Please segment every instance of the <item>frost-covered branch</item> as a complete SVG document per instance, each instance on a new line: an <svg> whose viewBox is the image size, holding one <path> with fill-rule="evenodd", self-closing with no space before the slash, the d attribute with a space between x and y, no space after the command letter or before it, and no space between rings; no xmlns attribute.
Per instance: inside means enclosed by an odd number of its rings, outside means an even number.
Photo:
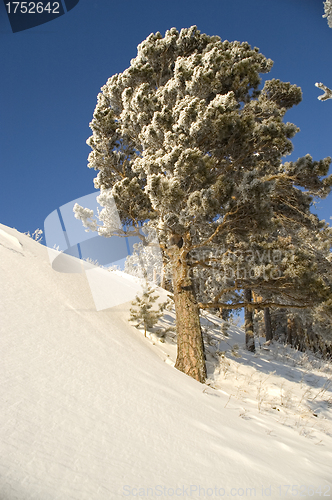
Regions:
<svg viewBox="0 0 332 500"><path fill-rule="evenodd" d="M332 4L331 0L326 0L324 3L324 15L321 17L326 18L327 18L328 25L331 29L332 27Z"/></svg>
<svg viewBox="0 0 332 500"><path fill-rule="evenodd" d="M102 211L97 208L97 214L95 215L92 209L85 208L76 203L73 208L75 218L82 221L83 225L86 229L86 232L91 231L98 232L98 235L108 237L114 235L122 237L127 237L136 236L145 242L146 238L140 230L140 226L135 227L131 226L130 229L123 229L114 199L110 190L104 190L97 198L97 202L103 207Z"/></svg>
<svg viewBox="0 0 332 500"><path fill-rule="evenodd" d="M318 96L318 99L323 101L332 98L332 91L322 83L315 83L315 86L319 88L325 92L323 95Z"/></svg>
<svg viewBox="0 0 332 500"><path fill-rule="evenodd" d="M292 308L293 309L305 309L312 306L313 304L312 302L297 304L292 303L290 304L278 303L269 301L267 302L247 302L231 303L233 304L219 302L203 303L198 303L198 307L202 309L210 309L208 308L217 309L221 308L224 309L237 309L246 308L252 310L258 310L272 307L288 309Z"/></svg>
<svg viewBox="0 0 332 500"><path fill-rule="evenodd" d="M36 229L31 235L29 231L25 233L24 234L38 242L42 242L41 241L43 238L43 230L39 229Z"/></svg>

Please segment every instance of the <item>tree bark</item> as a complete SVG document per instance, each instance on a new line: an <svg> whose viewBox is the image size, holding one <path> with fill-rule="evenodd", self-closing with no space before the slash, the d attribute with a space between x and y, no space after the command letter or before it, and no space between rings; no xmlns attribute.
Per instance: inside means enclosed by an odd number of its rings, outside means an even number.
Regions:
<svg viewBox="0 0 332 500"><path fill-rule="evenodd" d="M287 319L287 344L291 345L292 347L293 343L293 335L295 324L294 318L292 317L291 317Z"/></svg>
<svg viewBox="0 0 332 500"><path fill-rule="evenodd" d="M166 289L166 280L164 266L163 267L161 273L161 278L160 287L164 289Z"/></svg>
<svg viewBox="0 0 332 500"><path fill-rule="evenodd" d="M227 321L228 319L229 314L229 310L228 310L224 308L219 308L219 314L224 321Z"/></svg>
<svg viewBox="0 0 332 500"><path fill-rule="evenodd" d="M272 341L273 336L272 335L271 317L269 308L264 308L264 319L265 331L266 341Z"/></svg>
<svg viewBox="0 0 332 500"><path fill-rule="evenodd" d="M253 321L253 314L252 310L246 307L245 308L245 335L246 349L251 352L255 352L254 330ZM250 289L245 289L244 292L244 301L250 303L252 300L252 293Z"/></svg>
<svg viewBox="0 0 332 500"><path fill-rule="evenodd" d="M204 348L202 333L200 324L200 320L198 304L195 296L191 280L185 260L181 254L180 250L175 249L172 258L173 282L173 286L176 317L177 343L177 357L175 367L181 371L202 383L206 381L206 372Z"/></svg>
<svg viewBox="0 0 332 500"><path fill-rule="evenodd" d="M272 331L273 339L283 342L287 342L287 309L283 309L277 308L279 309L274 309L273 313L271 317L272 327Z"/></svg>

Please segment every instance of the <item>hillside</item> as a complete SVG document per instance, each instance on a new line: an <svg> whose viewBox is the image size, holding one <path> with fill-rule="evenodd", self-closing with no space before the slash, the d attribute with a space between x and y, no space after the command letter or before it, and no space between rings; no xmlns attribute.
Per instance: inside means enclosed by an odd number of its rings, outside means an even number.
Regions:
<svg viewBox="0 0 332 500"><path fill-rule="evenodd" d="M105 500L136 496L152 498L188 498L251 497L290 498L298 493L304 498L319 498L332 495L331 470L332 459L331 400L331 366L318 365L315 371L314 362L302 357L298 365L293 359L283 368L288 352L266 351L258 356L243 352L241 358L222 358L219 366L211 349L209 360L209 385L202 385L173 368L175 346L170 339L160 343L156 334L147 339L127 321L130 302L97 311L85 273L61 273L53 270L45 247L13 229L0 225L0 327L1 331L0 500ZM241 330L232 329L229 341L241 344ZM310 396L313 403L312 413L303 414L302 407L310 408ZM294 485L293 494L283 485ZM172 322L172 312L165 321Z"/></svg>

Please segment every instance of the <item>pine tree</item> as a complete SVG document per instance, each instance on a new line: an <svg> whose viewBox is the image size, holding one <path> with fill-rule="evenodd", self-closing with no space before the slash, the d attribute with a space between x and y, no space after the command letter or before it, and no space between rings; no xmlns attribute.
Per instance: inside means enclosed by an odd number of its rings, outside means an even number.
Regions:
<svg viewBox="0 0 332 500"><path fill-rule="evenodd" d="M142 323L144 327L144 334L146 338L147 329L153 327L163 315L165 307L168 305L168 301L160 304L157 310L153 308L158 298L158 295L154 295L154 290L148 284L143 287L143 292L141 296L137 295L132 303L132 307L130 309L130 316L129 321L137 323L135 327L139 327Z"/></svg>
<svg viewBox="0 0 332 500"><path fill-rule="evenodd" d="M101 191L101 205L110 192L116 203L121 223L131 226L131 234L139 234L144 244L141 228L143 223L156 230L164 258L171 268L176 314L177 340L178 344L176 368L201 382L205 382L206 372L199 309L206 307L234 309L246 305L242 302L233 304L223 298L247 288L262 294L270 285L279 290L292 301L299 299L291 279L280 279L277 287L276 280L245 276L225 276L224 259L252 248L262 249L269 245L286 245L283 234L291 225L316 227L318 223L310 215L311 196L325 196L330 190L331 178L325 178L331 159L314 162L310 156L282 165L281 158L292 151L291 139L298 130L296 126L283 120L286 111L301 101L301 88L273 79L265 82L262 90L258 89L261 81L260 74L270 72L273 62L247 43L223 41L218 37L203 34L194 26L179 32L174 27L163 36L159 33L152 34L138 46L138 53L125 71L110 78L102 88L90 127L94 133L87 141L92 150L89 156L89 167L98 171L94 186ZM113 234L105 216L98 232L107 236ZM197 296L195 283L207 275L205 287L201 287L203 297ZM264 262L264 269L273 267L270 262ZM77 213L84 217L81 207L76 207ZM293 288L287 289L289 281Z"/></svg>

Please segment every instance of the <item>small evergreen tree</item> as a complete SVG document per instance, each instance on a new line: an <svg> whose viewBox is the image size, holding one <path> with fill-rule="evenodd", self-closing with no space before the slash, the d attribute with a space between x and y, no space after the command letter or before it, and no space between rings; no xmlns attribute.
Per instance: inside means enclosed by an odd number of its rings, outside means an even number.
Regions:
<svg viewBox="0 0 332 500"><path fill-rule="evenodd" d="M144 326L144 335L146 338L146 333L148 328L152 328L162 316L165 309L169 303L169 301L164 302L159 305L158 309L152 309L158 299L158 295L154 295L154 291L152 287L148 285L143 287L143 293L140 298L138 294L132 303L130 310L131 315L130 316L129 321L136 322L136 328L143 324Z"/></svg>

